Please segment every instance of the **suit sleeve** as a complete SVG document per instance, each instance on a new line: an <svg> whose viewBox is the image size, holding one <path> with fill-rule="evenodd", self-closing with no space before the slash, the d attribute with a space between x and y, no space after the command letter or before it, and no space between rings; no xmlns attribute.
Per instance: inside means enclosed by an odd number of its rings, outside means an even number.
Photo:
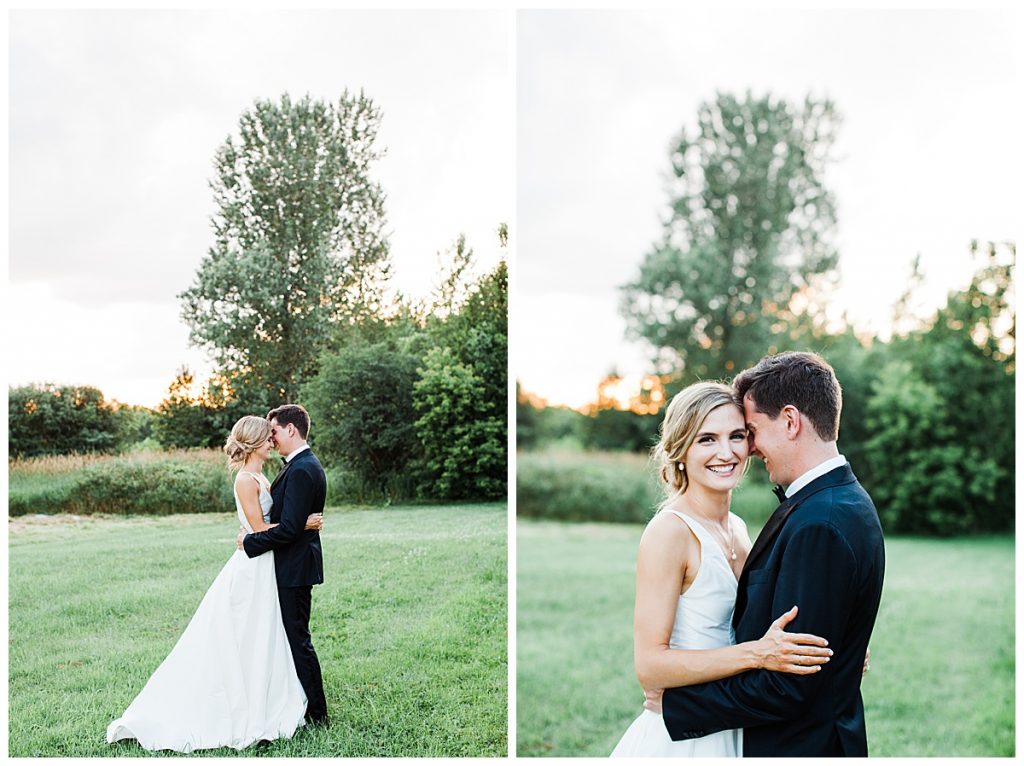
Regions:
<svg viewBox="0 0 1024 766"><path fill-rule="evenodd" d="M246 535L242 543L247 556L251 558L288 545L303 534L307 518L304 514L310 506L310 499L314 489L314 478L301 467L295 466L286 478L287 482L278 526L264 531Z"/></svg>
<svg viewBox="0 0 1024 766"><path fill-rule="evenodd" d="M663 701L663 718L673 740L690 739L723 730L746 727L798 718L808 709L819 693L831 683L834 667L826 663L818 673L800 675L763 670L750 671L718 681L665 690ZM777 617L795 605L799 607L798 617L786 627L788 632L810 633L826 638L835 652L843 651L845 630L854 596L856 562L851 548L831 524L819 523L803 527L789 540L781 561L772 604L772 615Z"/></svg>

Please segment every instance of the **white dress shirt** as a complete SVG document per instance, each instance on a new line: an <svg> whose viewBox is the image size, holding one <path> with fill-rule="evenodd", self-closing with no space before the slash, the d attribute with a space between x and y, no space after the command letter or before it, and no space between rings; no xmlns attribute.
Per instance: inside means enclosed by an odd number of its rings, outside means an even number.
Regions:
<svg viewBox="0 0 1024 766"><path fill-rule="evenodd" d="M284 457L285 463L290 462L297 455L303 451L309 449L309 444L304 444L294 450L288 455Z"/></svg>
<svg viewBox="0 0 1024 766"><path fill-rule="evenodd" d="M787 487L785 493L787 498L791 497L798 491L815 479L835 469L844 465L848 462L843 455L839 455L819 464L803 474Z"/></svg>

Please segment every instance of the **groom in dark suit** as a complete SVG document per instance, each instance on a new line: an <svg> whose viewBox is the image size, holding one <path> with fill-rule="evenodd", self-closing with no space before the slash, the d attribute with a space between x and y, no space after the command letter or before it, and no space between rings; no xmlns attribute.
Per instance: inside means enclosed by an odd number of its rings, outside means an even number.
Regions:
<svg viewBox="0 0 1024 766"><path fill-rule="evenodd" d="M312 725L327 725L329 721L319 662L311 640L309 628L312 586L323 583L322 553L319 532L305 529L307 518L313 514L323 514L326 494L326 479L322 466L306 443L310 424L308 413L301 406L288 404L271 411L267 417L271 424L271 441L286 461L270 488L273 502L270 521L279 525L265 531L239 536L239 546L251 558L273 550L282 618L298 677L307 697L306 719Z"/></svg>
<svg viewBox="0 0 1024 766"><path fill-rule="evenodd" d="M823 636L834 654L818 673L803 675L757 670L713 682L665 690L661 704L665 724L673 740L690 739L725 729L744 728L743 756L867 756L867 743L860 685L865 655L879 605L884 571L883 539L876 509L837 447L841 391L833 370L821 357L810 353L786 353L767 357L736 377L733 386L744 408L753 454L763 459L781 502L752 546L739 581L733 621L737 643L761 638L775 618L797 605L799 614L786 630Z"/></svg>

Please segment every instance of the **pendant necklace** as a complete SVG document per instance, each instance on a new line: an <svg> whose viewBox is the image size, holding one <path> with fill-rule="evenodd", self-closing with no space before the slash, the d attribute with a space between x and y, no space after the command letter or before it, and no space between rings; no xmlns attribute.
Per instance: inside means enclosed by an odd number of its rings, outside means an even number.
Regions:
<svg viewBox="0 0 1024 766"><path fill-rule="evenodd" d="M708 523L710 528L715 530L716 535L720 538L728 552L726 554L731 561L736 561L738 558L734 545L735 532L732 526L728 521L728 516L726 520L730 533L727 539L725 534L722 530L720 524L711 522L709 518L703 517Z"/></svg>
<svg viewBox="0 0 1024 766"><path fill-rule="evenodd" d="M734 530L731 524L729 524L729 529L730 533L727 541L724 534L719 527L719 533L721 534L722 540L729 552L729 557L731 561L736 561L738 557L734 545Z"/></svg>

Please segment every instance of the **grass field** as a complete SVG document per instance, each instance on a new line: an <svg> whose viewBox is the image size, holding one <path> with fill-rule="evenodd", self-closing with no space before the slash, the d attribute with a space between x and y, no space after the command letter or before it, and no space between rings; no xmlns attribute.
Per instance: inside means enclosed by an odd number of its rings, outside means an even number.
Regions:
<svg viewBox="0 0 1024 766"><path fill-rule="evenodd" d="M887 539L887 570L881 607L871 643L872 669L862 684L871 756L1013 756L1014 750L1014 547L1012 535L993 537L944 540L893 538ZM517 604L517 749L520 756L607 756L643 704L643 698L632 671L632 610L636 548L642 529L640 525L574 524L520 519L518 523Z"/></svg>
<svg viewBox="0 0 1024 766"><path fill-rule="evenodd" d="M228 749L201 752L213 756L496 756L507 753L507 516L504 504L343 511L328 508L324 534L325 584L314 589L311 628L321 662L332 725L327 731L299 731L293 739L238 752ZM233 552L237 523L234 514L215 514L130 518L23 517L10 521L9 634L9 755L14 756L150 756L133 742L106 745L104 733L109 722L121 714L176 642L210 583Z"/></svg>

